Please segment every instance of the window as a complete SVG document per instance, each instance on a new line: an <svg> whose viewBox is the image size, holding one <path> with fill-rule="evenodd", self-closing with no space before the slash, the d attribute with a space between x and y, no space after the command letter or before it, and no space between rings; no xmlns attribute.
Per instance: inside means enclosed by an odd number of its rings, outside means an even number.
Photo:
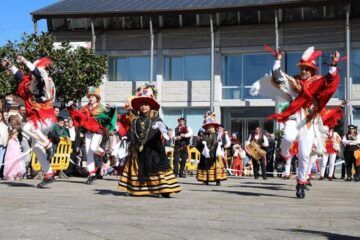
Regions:
<svg viewBox="0 0 360 240"><path fill-rule="evenodd" d="M360 49L352 49L351 60L351 68L352 82L355 84L360 84Z"/></svg>
<svg viewBox="0 0 360 240"><path fill-rule="evenodd" d="M185 56L184 59L184 74L185 80L210 80L210 56L205 56L207 55L199 56Z"/></svg>
<svg viewBox="0 0 360 240"><path fill-rule="evenodd" d="M165 57L164 62L164 74L165 80L182 80L183 78L183 57Z"/></svg>
<svg viewBox="0 0 360 240"><path fill-rule="evenodd" d="M188 55L186 56L165 56L164 61L164 76L165 80L184 80L188 81L195 80L210 80L210 56L206 55Z"/></svg>
<svg viewBox="0 0 360 240"><path fill-rule="evenodd" d="M227 55L229 56L224 56L223 61L223 73L222 84L223 88L222 91L222 95L223 99L240 99L241 97L242 74L242 56L240 55Z"/></svg>
<svg viewBox="0 0 360 240"><path fill-rule="evenodd" d="M196 135L203 124L203 116L205 112L209 110L210 109L204 108L163 108L163 115L164 122L168 127L173 129L174 130L177 126L178 124L177 119L182 116L186 119L187 123L187 127L188 126L193 130L193 134Z"/></svg>
<svg viewBox="0 0 360 240"><path fill-rule="evenodd" d="M270 72L274 61L272 55L268 54L245 54L243 55L232 55L224 56L223 61L222 85L223 85L222 93L223 99L234 99L255 98L249 94L250 87L253 83L264 76L265 74ZM257 96L256 98L261 98L261 96Z"/></svg>
<svg viewBox="0 0 360 240"><path fill-rule="evenodd" d="M355 111L353 113L353 124L356 126L360 126L360 108L355 108Z"/></svg>
<svg viewBox="0 0 360 240"><path fill-rule="evenodd" d="M108 71L109 81L149 81L150 69L150 56L137 56L135 57L113 57L109 58L109 62ZM156 75L156 59L154 56L154 80Z"/></svg>
<svg viewBox="0 0 360 240"><path fill-rule="evenodd" d="M255 98L248 93L253 83L261 78L266 74L270 74L274 61L272 54L265 53L267 54L255 54L229 55L223 56L222 75L222 99L251 99ZM283 63L283 68L288 75L293 76L300 74L297 65L303 53L301 52L289 52L284 58L285 66ZM337 90L333 97L343 99L344 97L344 80L346 67L344 62L340 62L339 66L340 82ZM353 79L354 83L360 83L360 49L357 51L353 51ZM324 75L328 74L328 64L330 57L332 51L326 50L328 51L323 51L323 55L318 60L319 74ZM256 96L257 99L262 98L261 96ZM345 55L340 52L343 57Z"/></svg>

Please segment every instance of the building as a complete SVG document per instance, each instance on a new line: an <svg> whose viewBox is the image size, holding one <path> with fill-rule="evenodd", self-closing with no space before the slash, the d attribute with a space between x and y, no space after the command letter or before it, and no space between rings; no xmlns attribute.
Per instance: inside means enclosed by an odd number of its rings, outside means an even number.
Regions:
<svg viewBox="0 0 360 240"><path fill-rule="evenodd" d="M66 40L75 42L90 41L97 54L107 55L109 64L108 73L102 89L104 102L121 106L128 96L132 94L135 86L145 81L155 81L160 91L159 99L164 120L170 126L175 127L178 116L184 116L195 132L200 128L203 113L212 107L227 129L239 133L242 140L246 138L251 130L257 125L269 131L273 131L274 123L266 120L266 116L275 111L275 102L270 99L253 98L248 91L252 83L270 71L274 58L264 50L264 44L281 47L286 53L283 65L285 71L291 74L297 73L296 64L304 50L311 44L325 52L319 61L320 73L327 73L327 60L332 51L339 50L345 55L351 51L348 62L341 63L341 86L329 105L338 105L344 98L351 99L355 108L360 107L360 17L360 2L353 0L267 0L221 0L217 1L203 0L180 1L176 0L109 0L105 1L89 0L64 0L31 13L35 22L41 19L47 19L48 29L59 41ZM354 123L360 125L360 110L354 113ZM347 76L352 77L352 85L347 80Z"/></svg>

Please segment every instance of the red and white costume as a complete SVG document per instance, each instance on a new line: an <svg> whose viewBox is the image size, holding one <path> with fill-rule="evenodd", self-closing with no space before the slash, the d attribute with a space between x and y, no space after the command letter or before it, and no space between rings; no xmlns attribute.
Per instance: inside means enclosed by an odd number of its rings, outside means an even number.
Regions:
<svg viewBox="0 0 360 240"><path fill-rule="evenodd" d="M297 173L297 179L298 183L303 184L307 183L307 177L310 161L310 155L314 145L320 146L315 142L321 134L320 132L323 124L321 118L317 113L322 110L335 92L339 82L339 77L337 69L334 65L329 67L329 72L326 76L314 75L305 80L297 78L297 79L301 85L301 90L297 96L291 101L288 108L281 113L271 115L269 118L285 124L283 138L281 142L281 152L284 158L286 159L290 157L290 148L294 141L298 139L299 145L299 161ZM299 66L305 66L317 69L315 65L315 59L322 53L319 51L314 51L313 46L305 51L300 61ZM280 61L276 60L273 70L280 69Z"/></svg>
<svg viewBox="0 0 360 240"><path fill-rule="evenodd" d="M246 154L245 150L243 150L239 144L235 144L233 147L234 155L233 153L233 158L232 169L233 169L235 173L233 174L236 176L242 176L243 174L243 160L246 156Z"/></svg>
<svg viewBox="0 0 360 240"><path fill-rule="evenodd" d="M340 150L340 144L342 139L338 133L334 131L334 129L343 116L342 109L339 107L332 109L324 109L321 111L321 115L324 125L328 127L328 130L325 137L325 143L326 152L323 153L321 168L321 179L323 179L328 161L329 161L329 171L328 176L329 180L332 180L333 176L336 158L337 155Z"/></svg>
<svg viewBox="0 0 360 240"><path fill-rule="evenodd" d="M18 84L17 95L24 99L27 116L27 121L22 128L22 131L32 138L33 144L33 149L42 167L45 178L49 178L53 176L53 173L47 158L47 154L45 149L49 149L52 145L50 140L48 139L47 135L51 130L55 122L56 124L56 119L53 108L53 105L55 97L55 87L54 83L45 70L45 67L51 64L51 60L47 58L40 59L32 63L23 58L22 61L28 68L32 74L24 74L14 66L11 66L10 69L16 78Z"/></svg>

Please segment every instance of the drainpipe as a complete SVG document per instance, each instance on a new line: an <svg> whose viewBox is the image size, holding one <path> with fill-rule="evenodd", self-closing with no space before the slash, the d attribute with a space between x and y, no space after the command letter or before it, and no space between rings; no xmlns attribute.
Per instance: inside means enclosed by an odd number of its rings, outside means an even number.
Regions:
<svg viewBox="0 0 360 240"><path fill-rule="evenodd" d="M92 18L91 21L91 27L92 39L91 46L93 51L95 52L96 46L95 47L96 39L95 31L94 26L94 22Z"/></svg>
<svg viewBox="0 0 360 240"><path fill-rule="evenodd" d="M34 29L34 34L37 35L38 31L38 29L37 20L33 19Z"/></svg>
<svg viewBox="0 0 360 240"><path fill-rule="evenodd" d="M215 90L214 75L214 59L215 49L214 45L215 45L214 39L214 35L213 22L212 16L210 16L210 23L211 41L211 72L210 89L210 109L213 113L214 111L214 94Z"/></svg>
<svg viewBox="0 0 360 240"><path fill-rule="evenodd" d="M150 18L150 38L151 42L150 55L150 83L154 82L153 81L153 73L154 57L154 38L153 29L152 18Z"/></svg>
<svg viewBox="0 0 360 240"><path fill-rule="evenodd" d="M352 79L350 73L351 54L350 49L351 48L350 43L350 5L349 3L346 7L346 53L347 57L346 66L346 91L345 98L347 102L351 102L352 98L351 93ZM353 120L353 114L351 105L350 104L346 106L346 124L348 125L352 124Z"/></svg>
<svg viewBox="0 0 360 240"><path fill-rule="evenodd" d="M278 49L279 47L279 27L278 14L278 10L275 10L275 22L274 20L275 24L275 48ZM279 101L279 100L276 96L275 101L275 112L278 113L280 112ZM280 124L277 122L275 122L275 130L280 130Z"/></svg>

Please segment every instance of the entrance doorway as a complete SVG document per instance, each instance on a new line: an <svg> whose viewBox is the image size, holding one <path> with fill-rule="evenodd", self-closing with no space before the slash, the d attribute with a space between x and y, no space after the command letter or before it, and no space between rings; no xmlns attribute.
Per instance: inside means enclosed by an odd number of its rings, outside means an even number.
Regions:
<svg viewBox="0 0 360 240"><path fill-rule="evenodd" d="M263 118L243 118L241 119L231 119L231 133L237 133L238 138L241 140L242 145L247 141L252 131L254 131L258 125L264 134L267 131L272 133L274 130L274 123L273 121L269 121Z"/></svg>

